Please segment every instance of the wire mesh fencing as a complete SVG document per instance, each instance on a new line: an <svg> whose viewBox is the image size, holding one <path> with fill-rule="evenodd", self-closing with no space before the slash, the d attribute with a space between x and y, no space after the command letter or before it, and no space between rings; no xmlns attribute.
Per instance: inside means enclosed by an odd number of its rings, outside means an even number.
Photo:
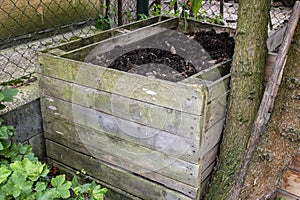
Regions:
<svg viewBox="0 0 300 200"><path fill-rule="evenodd" d="M22 79L26 80L37 71L35 60L37 51L52 47L70 41L90 36L99 30L99 23L103 23L103 21L111 27L132 22L137 20L137 0L29 0L0 0L0 84L7 83L11 84L17 79ZM203 21L211 23L219 19L223 25L235 28L237 23L238 1L214 0L211 2L208 0L203 0L203 4L200 10ZM168 14L173 16L181 13L188 1L186 0L179 0L175 6L171 0L149 0L149 15ZM291 11L291 7L277 6L272 6L270 10L271 21L270 25L270 29L275 29L288 20Z"/></svg>

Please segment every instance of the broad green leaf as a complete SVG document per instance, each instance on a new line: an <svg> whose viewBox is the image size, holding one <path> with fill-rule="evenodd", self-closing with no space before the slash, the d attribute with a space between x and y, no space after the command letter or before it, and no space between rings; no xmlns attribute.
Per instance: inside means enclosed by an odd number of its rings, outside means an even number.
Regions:
<svg viewBox="0 0 300 200"><path fill-rule="evenodd" d="M69 182L66 182L58 187L57 186L57 191L60 193L61 197L65 199L69 197L70 197L70 193L69 189L71 188L71 182L67 181Z"/></svg>
<svg viewBox="0 0 300 200"><path fill-rule="evenodd" d="M19 149L19 153L23 154L27 154L26 153L28 149L25 145L23 147L22 145Z"/></svg>
<svg viewBox="0 0 300 200"><path fill-rule="evenodd" d="M193 13L194 17L196 17L200 8L201 8L202 4L202 0L191 0L191 9Z"/></svg>
<svg viewBox="0 0 300 200"><path fill-rule="evenodd" d="M18 188L15 188L12 192L13 197L16 198L20 196L21 192L22 191Z"/></svg>
<svg viewBox="0 0 300 200"><path fill-rule="evenodd" d="M0 150L1 152L4 148L3 144L0 142Z"/></svg>
<svg viewBox="0 0 300 200"><path fill-rule="evenodd" d="M46 183L42 182L37 182L35 186L35 190L38 192L42 192L42 191L46 190L47 186Z"/></svg>
<svg viewBox="0 0 300 200"><path fill-rule="evenodd" d="M49 191L41 192L37 192L36 195L36 199L39 200L53 200L55 198L59 198L59 196L58 196L56 191L54 190L47 190Z"/></svg>
<svg viewBox="0 0 300 200"><path fill-rule="evenodd" d="M0 92L0 102L2 102L5 98L5 96L1 93L1 89Z"/></svg>
<svg viewBox="0 0 300 200"><path fill-rule="evenodd" d="M20 161L16 161L12 163L11 162L10 166L13 171L24 171L23 163Z"/></svg>
<svg viewBox="0 0 300 200"><path fill-rule="evenodd" d="M71 183L72 181L72 186L75 187L79 186L79 184L78 180L76 176L73 177Z"/></svg>
<svg viewBox="0 0 300 200"><path fill-rule="evenodd" d="M42 177L46 177L48 174L50 170L48 169L47 165L43 165L43 169L40 175Z"/></svg>
<svg viewBox="0 0 300 200"><path fill-rule="evenodd" d="M172 0L169 7L170 11L174 8L175 4L176 2L177 4L177 0Z"/></svg>
<svg viewBox="0 0 300 200"><path fill-rule="evenodd" d="M39 162L32 162L27 158L26 157L23 161L25 169L29 179L33 181L35 181L39 178L41 173L42 173L43 169L43 164Z"/></svg>
<svg viewBox="0 0 300 200"><path fill-rule="evenodd" d="M4 192L1 191L1 188L0 191L0 199L2 199L0 200L5 199L5 195Z"/></svg>
<svg viewBox="0 0 300 200"><path fill-rule="evenodd" d="M39 161L38 160L38 158L34 155L35 154L31 152L29 153L28 153L23 157L28 159L33 162Z"/></svg>
<svg viewBox="0 0 300 200"><path fill-rule="evenodd" d="M3 101L1 102L13 102L13 97L17 95L18 94L18 90L17 89L9 88L5 88L0 91L5 98L1 100Z"/></svg>
<svg viewBox="0 0 300 200"><path fill-rule="evenodd" d="M92 191L90 195L92 195L90 196L94 198L92 199L98 200L102 200L104 199L104 195L106 194L108 190L105 188L101 188L101 186L96 184L94 180L91 185L91 189Z"/></svg>
<svg viewBox="0 0 300 200"><path fill-rule="evenodd" d="M91 186L91 184L87 184L89 183L81 185L78 187L80 193L88 192L88 191Z"/></svg>
<svg viewBox="0 0 300 200"><path fill-rule="evenodd" d="M26 176L23 172L22 174L22 171L14 171L12 175L11 174L11 178L12 182L16 185L17 188L18 186L21 187L23 185L26 180L27 177Z"/></svg>
<svg viewBox="0 0 300 200"><path fill-rule="evenodd" d="M9 176L10 176L11 172L7 167L3 166L1 166L0 169L0 184L6 181Z"/></svg>
<svg viewBox="0 0 300 200"><path fill-rule="evenodd" d="M5 126L1 126L0 129L0 139L4 140L3 139L5 140L8 139L8 128Z"/></svg>
<svg viewBox="0 0 300 200"><path fill-rule="evenodd" d="M52 179L51 178L51 182L52 186L56 188L61 185L65 182L65 176L64 175L60 175L56 177Z"/></svg>

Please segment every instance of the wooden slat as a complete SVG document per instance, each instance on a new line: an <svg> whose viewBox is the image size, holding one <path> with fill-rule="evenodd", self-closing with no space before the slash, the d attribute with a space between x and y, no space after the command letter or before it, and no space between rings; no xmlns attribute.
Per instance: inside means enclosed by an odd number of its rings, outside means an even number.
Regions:
<svg viewBox="0 0 300 200"><path fill-rule="evenodd" d="M147 180L152 181L172 190L177 191L182 194L187 196L193 199L195 199L202 189L203 186L201 182L201 188L195 188L167 178L153 172L148 172L150 173L144 173L143 176L139 176ZM101 182L104 180L100 180L101 177L94 176L94 178ZM58 163L57 161L57 164L65 166L69 163L62 164L64 163ZM106 186L111 184L113 183L101 183ZM47 160L53 161L54 160L49 157L48 156ZM95 162L103 162L99 160ZM87 171L88 175L92 175L88 172ZM75 152L80 153L82 152L77 152L77 151ZM77 171L79 170L75 170L75 172ZM155 179L152 178L155 177ZM114 186L109 186L112 187ZM129 192L131 191L126 191Z"/></svg>
<svg viewBox="0 0 300 200"><path fill-rule="evenodd" d="M282 179L281 183L279 187L280 189L286 191L299 197L300 199L300 173L295 171L289 170L287 170Z"/></svg>
<svg viewBox="0 0 300 200"><path fill-rule="evenodd" d="M67 82L57 79L46 77L40 79L40 87L45 88L43 91L42 96L46 95L50 97L47 101L44 102L46 107L52 106L56 103L55 99L59 98L60 99L89 108L106 113L114 115L114 116L154 128L169 132L186 138L191 138L199 141L200 134L203 132L203 124L204 118L198 115L195 115L167 108L121 96L85 87ZM222 107L218 107L220 102L223 102L223 98L213 103L212 102L207 120L209 120L208 126L212 125L222 114ZM72 112L72 108L67 111ZM54 97L52 102L51 97Z"/></svg>
<svg viewBox="0 0 300 200"><path fill-rule="evenodd" d="M287 26L285 24L285 26L275 32L274 32L268 37L267 42L267 47L269 52L273 52L280 46L283 41L283 39L286 29Z"/></svg>
<svg viewBox="0 0 300 200"><path fill-rule="evenodd" d="M84 176L81 176L76 173L79 171L71 167L67 166L48 157L47 162L50 166L54 166L59 168L60 172L60 174L64 174L68 180L72 180L73 177L76 177L80 184L81 183L88 183L94 181L98 184L103 188L104 187L108 189L108 191L105 195L105 200L143 200L133 195L132 195L127 192L113 186L100 180L95 178L88 175L89 173Z"/></svg>
<svg viewBox="0 0 300 200"><path fill-rule="evenodd" d="M202 155L204 155L214 147L218 144L221 138L221 134L223 129L225 118L223 118L212 127L206 131L204 135L203 136L201 144L202 144L200 151Z"/></svg>
<svg viewBox="0 0 300 200"><path fill-rule="evenodd" d="M208 168L205 168L207 169L203 171L201 179L201 183L203 181L211 175L214 168L216 164L216 160L215 162L211 163Z"/></svg>
<svg viewBox="0 0 300 200"><path fill-rule="evenodd" d="M157 16L156 17L152 17L145 20L133 22L122 26L118 26L118 27L96 33L91 36L79 39L80 40L73 41L67 42L69 43L62 44L56 47L64 52L60 55L66 54L69 51L74 50L78 48L82 48L84 46L97 42L107 39L113 36L120 35L120 31L125 29L128 30L132 30L154 24L160 24L159 22L170 18Z"/></svg>
<svg viewBox="0 0 300 200"><path fill-rule="evenodd" d="M206 104L206 88L200 85L187 86L187 85L180 83L175 83L146 77L115 70L105 68L90 64L67 59L62 59L58 57L43 54L39 58L41 66L41 73L47 76L65 80L66 81L89 87L103 91L153 104L196 115L202 115L205 109L204 108ZM42 88L44 91L46 88Z"/></svg>
<svg viewBox="0 0 300 200"><path fill-rule="evenodd" d="M128 163L123 167L136 173L142 174L146 172L153 171L162 175L192 186L198 187L200 183L200 165L196 165L179 159L157 151L152 150L118 138L110 136L102 132L69 122L59 118L54 125L54 118L49 121L45 120L45 136L72 148L77 149L82 144L90 154L99 159L103 159L109 162L114 162L109 158L112 156L121 160L125 163ZM172 148L176 148L175 144ZM143 170L144 167L147 170Z"/></svg>
<svg viewBox="0 0 300 200"><path fill-rule="evenodd" d="M214 65L209 68L203 70L198 73L183 80L181 82L193 84L196 80L201 81L206 80L212 83L225 76L229 74L230 74L231 65L232 61L230 60L228 61L227 61L220 63ZM199 83L201 83L200 81Z"/></svg>
<svg viewBox="0 0 300 200"><path fill-rule="evenodd" d="M64 163L68 163L68 165L77 170L84 169L89 172L91 176L96 177L103 181L123 190L128 192L134 195L144 199L163 199L174 200L172 199L190 200L190 198L184 195L169 189L163 186L150 181L121 169L92 158L69 149L46 139L46 143L48 150L47 156L59 162Z"/></svg>
<svg viewBox="0 0 300 200"><path fill-rule="evenodd" d="M147 173L140 173L142 174L134 173L139 175L140 176L153 181L161 184L167 187L168 188L175 190L192 198L196 197L197 193L199 193L199 186L198 188L187 185L159 174L140 167L133 164L129 163L130 167L136 169L136 171L141 170L145 172L147 171ZM116 158L110 155L106 155L104 152L103 156L104 158L104 162L108 157L110 162L111 163L116 166L120 166L121 168L125 169L127 168L122 166L127 165L128 165L128 163L123 161L122 159ZM73 150L79 153L83 153L84 154L92 157L92 156L88 151L84 152L81 150L86 147L81 146L76 143L77 141L71 146L70 150ZM57 141L60 142L56 144L64 143L64 139L60 140L62 141ZM77 149L75 148L74 150L74 145L77 145ZM69 164L63 161L65 164Z"/></svg>
<svg viewBox="0 0 300 200"><path fill-rule="evenodd" d="M88 176L88 180L94 181L98 183L103 187L104 187L108 188L108 192L105 196L105 199L110 200L115 200L119 199L126 200L141 200L138 197L131 195L126 192L119 189L109 184L97 179L97 177L94 177ZM70 179L75 176L79 176L75 173L79 171L75 169L58 162L48 157L47 161L50 165L55 166L59 168L61 172L66 174L66 177ZM200 198L199 197L202 192L203 192L209 181L209 177L208 176L201 184L201 186L199 190L197 190L197 195L192 193L194 192L192 191L186 191L186 193L182 193L192 198L193 199L202 199ZM86 176L82 181L82 177L78 177L79 182L86 182ZM89 172L86 173L89 175Z"/></svg>
<svg viewBox="0 0 300 200"><path fill-rule="evenodd" d="M202 167L200 168L202 168L202 172L206 170L214 161L216 161L219 149L219 142L216 146L205 154L203 156L201 160Z"/></svg>
<svg viewBox="0 0 300 200"><path fill-rule="evenodd" d="M276 199L283 200L299 200L300 197L295 195L283 190L279 189L277 189L276 194Z"/></svg>
<svg viewBox="0 0 300 200"><path fill-rule="evenodd" d="M153 150L158 151L171 156L196 164L199 164L200 155L199 150L200 144L199 140L185 138L159 130L124 120L111 115L96 111L66 102L52 99L53 101L46 105L42 99L42 109L44 121L51 123L60 123L64 119L76 124L90 128L97 132L104 133L110 137L115 137ZM55 120L55 116L60 116L59 120ZM70 110L70 112L61 112L66 109ZM50 127L43 127L46 131ZM57 125L53 125L54 129Z"/></svg>
<svg viewBox="0 0 300 200"><path fill-rule="evenodd" d="M274 65L275 67L276 59L278 54L272 53L268 53L267 56L265 65L264 74L264 85L266 85L266 84L269 79L272 72Z"/></svg>
<svg viewBox="0 0 300 200"><path fill-rule="evenodd" d="M129 44L146 38L157 34L166 31L166 30L161 28L173 28L177 27L178 22L178 18L172 18L164 21L141 28L140 28L129 33L120 35L103 41L96 42L92 44L84 46L84 47L73 50L63 56L64 58L68 58L78 60L83 60L89 55L92 50L95 51L100 54L104 52L100 50L105 50L105 52L109 51L113 49L118 45L122 44L123 45Z"/></svg>
<svg viewBox="0 0 300 200"><path fill-rule="evenodd" d="M222 32L226 32L229 33L230 36L233 37L235 33L235 29L228 27L223 26L214 24L213 27L211 23L200 22L196 20L190 19L187 20L188 24L188 29L186 30L185 26L186 21L182 18L180 18L179 21L177 28L178 31L187 32L207 31L211 31L213 29L218 33Z"/></svg>
<svg viewBox="0 0 300 200"><path fill-rule="evenodd" d="M209 85L207 86L208 88L208 102L210 102L217 98L221 95L227 92L229 88L230 76L230 74L228 74Z"/></svg>
<svg viewBox="0 0 300 200"><path fill-rule="evenodd" d="M202 85L206 87L208 91L208 100L206 101L210 102L217 98L221 95L227 92L228 92L229 88L230 76L230 74L228 74L214 81L207 80L196 78L198 77L181 82L183 83L191 86Z"/></svg>
<svg viewBox="0 0 300 200"><path fill-rule="evenodd" d="M300 173L300 152L298 152L298 154L294 157L292 162L289 168L294 171L296 171Z"/></svg>
<svg viewBox="0 0 300 200"><path fill-rule="evenodd" d="M210 128L219 121L224 118L225 118L227 106L227 98L229 94L229 92L227 92L223 94L216 98L208 104L206 114L206 119L205 130L207 130Z"/></svg>

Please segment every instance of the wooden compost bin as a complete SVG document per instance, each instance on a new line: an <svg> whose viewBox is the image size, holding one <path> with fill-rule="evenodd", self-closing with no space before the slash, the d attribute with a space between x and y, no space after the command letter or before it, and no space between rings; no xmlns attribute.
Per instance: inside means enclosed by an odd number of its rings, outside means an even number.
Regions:
<svg viewBox="0 0 300 200"><path fill-rule="evenodd" d="M85 169L91 177L96 179L112 190L121 191L142 199L178 199L182 200L199 199L213 169L215 163L224 122L226 100L230 75L230 62L215 65L179 82L172 82L106 68L83 62L83 58L97 45L106 45L112 42L138 40L140 35L146 38L153 26L165 27L184 32L184 23L175 18L166 20L99 42L95 42L68 52L51 55L47 53L40 54L39 59L41 70L40 83L42 111L46 141L47 157L57 166L68 171ZM190 21L188 31L194 31L203 29L208 30L214 29L218 32L228 31L232 34L233 30L217 26L213 26ZM150 121L148 114L151 110L155 113ZM165 117L166 124L161 125ZM142 86L141 90L137 89Z"/></svg>

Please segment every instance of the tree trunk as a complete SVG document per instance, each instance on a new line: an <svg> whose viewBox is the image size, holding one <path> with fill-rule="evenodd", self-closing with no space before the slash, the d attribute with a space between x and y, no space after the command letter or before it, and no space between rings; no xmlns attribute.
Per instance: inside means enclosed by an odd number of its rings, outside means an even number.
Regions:
<svg viewBox="0 0 300 200"><path fill-rule="evenodd" d="M238 19L238 24L236 34L236 42L231 75L231 90L228 107L227 119L220 151L220 158L218 164L208 191L207 199L217 200L226 199L235 182L235 179L240 168L248 140L250 131L252 127L256 114L258 110L262 94L262 86L265 61L267 50L266 45L267 35L268 13L270 4L270 0L256 0L250 1L244 0L240 0L239 4Z"/></svg>
<svg viewBox="0 0 300 200"><path fill-rule="evenodd" d="M295 33L293 42L289 52L288 58L283 76L283 81L280 86L273 111L270 120L255 152L242 192L241 197L243 199L261 199L270 198L274 192L284 171L296 154L299 146L300 136L300 109L299 105L300 95L300 48L300 24L299 22Z"/></svg>

